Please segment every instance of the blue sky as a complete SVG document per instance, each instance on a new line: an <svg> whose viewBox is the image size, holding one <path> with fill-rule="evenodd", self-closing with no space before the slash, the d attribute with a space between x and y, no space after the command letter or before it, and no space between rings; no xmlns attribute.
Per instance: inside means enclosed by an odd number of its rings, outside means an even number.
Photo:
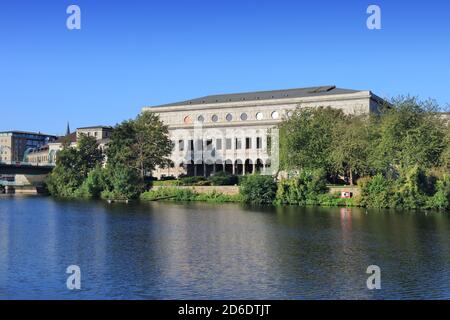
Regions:
<svg viewBox="0 0 450 320"><path fill-rule="evenodd" d="M450 104L450 2L440 0L416 1L373 1L209 0L111 1L89 0L30 1L0 1L0 130L27 130L63 134L68 120L72 128L100 124L111 125L136 116L142 106L162 104L212 94L290 88L332 84L346 88L371 90L384 98L409 93L424 98L433 97L442 105ZM66 27L66 8L71 4L79 5L82 13L82 29L69 31ZM369 30L366 26L366 9L371 4L380 5L382 12L382 30Z"/></svg>

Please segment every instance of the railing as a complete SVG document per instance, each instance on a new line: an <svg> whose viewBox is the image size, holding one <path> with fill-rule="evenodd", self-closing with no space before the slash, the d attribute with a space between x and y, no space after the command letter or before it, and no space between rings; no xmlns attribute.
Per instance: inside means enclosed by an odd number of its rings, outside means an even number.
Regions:
<svg viewBox="0 0 450 320"><path fill-rule="evenodd" d="M19 167L23 166L30 167L49 167L49 166L53 167L57 164L53 163L43 162L38 163L34 163L19 161L0 161L0 164L5 165L15 166Z"/></svg>

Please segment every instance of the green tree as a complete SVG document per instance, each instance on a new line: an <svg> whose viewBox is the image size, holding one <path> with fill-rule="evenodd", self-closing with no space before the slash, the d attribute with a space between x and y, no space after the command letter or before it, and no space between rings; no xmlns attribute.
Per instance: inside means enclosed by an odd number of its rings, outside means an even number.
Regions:
<svg viewBox="0 0 450 320"><path fill-rule="evenodd" d="M62 150L58 152L55 168L46 180L47 188L52 195L63 197L73 197L77 195L77 191L88 176L89 172L102 163L103 157L102 153L98 146L96 139L93 137L82 135L78 139L76 147L71 147L69 143L65 143Z"/></svg>
<svg viewBox="0 0 450 320"><path fill-rule="evenodd" d="M168 136L168 127L162 123L157 115L151 112L143 112L134 120L125 121L114 128L107 151L108 159L108 163L114 165L119 164L130 168L137 171L142 180L144 177L158 166L163 166L167 164L169 160L168 158L172 150L172 144Z"/></svg>
<svg viewBox="0 0 450 320"><path fill-rule="evenodd" d="M371 151L371 163L377 170L386 172L393 171L400 174L406 171L411 167L417 165L423 168L429 168L440 165L441 155L445 147L444 136L445 130L445 126L437 111L438 107L433 100L421 101L413 97L400 97L392 100L390 106L384 110L378 118L378 128L379 132L377 141L373 141L373 147Z"/></svg>
<svg viewBox="0 0 450 320"><path fill-rule="evenodd" d="M77 140L77 149L76 147L77 154L77 158L79 167L78 169L84 180L88 175L88 173L103 162L104 158L102 151L99 147L97 140L94 137L81 134L80 135Z"/></svg>
<svg viewBox="0 0 450 320"><path fill-rule="evenodd" d="M249 175L244 177L240 185L240 193L242 197L243 202L247 203L258 204L271 204L275 199L277 189L277 185L272 176L266 175Z"/></svg>
<svg viewBox="0 0 450 320"><path fill-rule="evenodd" d="M340 110L327 107L321 107L319 108L298 108L289 119L281 123L280 128L280 162L282 169L286 170L311 169L322 169L329 170L332 166L332 162L330 155L332 149L333 141L334 126L345 119L344 113Z"/></svg>
<svg viewBox="0 0 450 320"><path fill-rule="evenodd" d="M346 116L343 121L338 121L333 127L333 131L332 144L330 148L330 157L332 170L336 173L345 177L348 182L352 185L354 184L355 175L362 176L370 171L367 160L368 156L371 132L370 123L367 116Z"/></svg>
<svg viewBox="0 0 450 320"><path fill-rule="evenodd" d="M444 141L444 146L445 146L441 156L441 162L445 170L446 168L447 172L450 172L450 127L448 127L446 131L446 135ZM450 122L446 125L450 126Z"/></svg>

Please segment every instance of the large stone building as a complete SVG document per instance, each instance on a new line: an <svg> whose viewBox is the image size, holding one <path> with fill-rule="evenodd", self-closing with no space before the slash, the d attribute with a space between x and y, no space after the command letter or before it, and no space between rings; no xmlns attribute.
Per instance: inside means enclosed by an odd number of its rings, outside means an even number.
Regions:
<svg viewBox="0 0 450 320"><path fill-rule="evenodd" d="M215 95L174 103L156 106L144 107L141 111L151 111L157 113L162 121L169 126L170 137L174 144L174 149L171 156L173 167L165 168L159 168L152 174L156 177L185 174L190 175L203 175L207 176L218 171L225 171L236 174L243 174L267 170L275 165L277 161L277 143L276 126L294 110L298 108L323 106L341 109L348 114L365 114L378 111L383 101L371 92L337 88L332 86L317 87L220 95Z"/></svg>
<svg viewBox="0 0 450 320"><path fill-rule="evenodd" d="M0 162L8 163L15 162L23 162L27 155L31 150L37 149L57 139L56 136L40 133L19 131L7 131L5 132L0 132Z"/></svg>

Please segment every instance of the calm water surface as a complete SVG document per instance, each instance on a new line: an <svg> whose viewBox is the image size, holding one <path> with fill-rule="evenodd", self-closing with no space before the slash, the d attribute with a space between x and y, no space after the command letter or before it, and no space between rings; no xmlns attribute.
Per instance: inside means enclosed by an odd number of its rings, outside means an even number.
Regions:
<svg viewBox="0 0 450 320"><path fill-rule="evenodd" d="M127 204L109 204L102 202L60 201L42 197L13 197L1 196L0 201L0 298L13 299L205 299L361 299L450 299L450 215L446 213L375 211L348 209L246 207L234 204L219 205L200 203L191 204L169 203ZM374 264L381 268L382 290L369 291L366 287L366 267ZM74 264L81 267L81 291L71 291L66 288L66 267Z"/></svg>

